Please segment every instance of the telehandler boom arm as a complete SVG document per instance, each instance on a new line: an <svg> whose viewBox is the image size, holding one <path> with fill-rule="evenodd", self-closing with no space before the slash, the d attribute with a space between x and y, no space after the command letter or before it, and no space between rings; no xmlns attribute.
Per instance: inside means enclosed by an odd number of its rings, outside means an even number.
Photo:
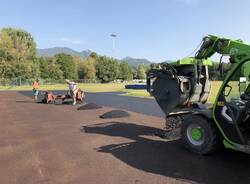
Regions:
<svg viewBox="0 0 250 184"><path fill-rule="evenodd" d="M204 37L200 48L197 52L195 56L196 59L206 59L210 57L216 53L218 53L222 55L226 55L230 56L230 62L233 63L239 62L243 60L245 59L243 58L249 58L250 54L250 45L248 45L244 43L240 40L233 40L219 37L211 35L207 35L209 36Z"/></svg>

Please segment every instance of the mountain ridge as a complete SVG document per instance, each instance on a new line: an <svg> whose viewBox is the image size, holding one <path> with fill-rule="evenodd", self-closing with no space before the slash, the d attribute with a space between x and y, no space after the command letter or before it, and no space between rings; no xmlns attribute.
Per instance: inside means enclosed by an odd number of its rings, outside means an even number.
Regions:
<svg viewBox="0 0 250 184"><path fill-rule="evenodd" d="M41 49L37 48L37 55L40 57L52 57L56 55L57 54L62 53L69 54L73 56L76 56L81 57L85 59L89 56L92 51L88 49L87 50L77 51L67 47L52 47L50 48L45 48ZM129 65L136 67L138 67L138 65L143 64L148 66L153 62L147 59L143 58L135 58L128 56L121 59L118 59L119 62L122 62L127 61Z"/></svg>
<svg viewBox="0 0 250 184"><path fill-rule="evenodd" d="M56 55L57 54L62 53L69 54L75 56L81 57L86 59L92 51L90 50L84 50L79 52L67 47L52 47L50 48L39 49L38 47L37 52L38 56L43 57L52 57Z"/></svg>

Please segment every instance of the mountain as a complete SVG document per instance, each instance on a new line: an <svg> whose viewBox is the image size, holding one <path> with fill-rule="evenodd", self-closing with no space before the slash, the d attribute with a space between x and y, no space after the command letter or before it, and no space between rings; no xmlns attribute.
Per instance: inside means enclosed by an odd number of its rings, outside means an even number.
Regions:
<svg viewBox="0 0 250 184"><path fill-rule="evenodd" d="M138 67L138 65L143 64L149 66L151 63L152 62L146 59L136 58L128 57L123 58L121 61L124 62L122 61L127 61L129 65L133 66Z"/></svg>
<svg viewBox="0 0 250 184"><path fill-rule="evenodd" d="M90 50L83 50L85 51L81 51L80 54L82 57L86 58L90 55L92 51Z"/></svg>
<svg viewBox="0 0 250 184"><path fill-rule="evenodd" d="M87 58L91 52L90 50L86 50L79 52L69 48L65 47L52 47L54 48L38 49L37 48L37 52L38 56L43 57L52 57L57 54L62 53L69 54L73 56L84 57L82 58Z"/></svg>
<svg viewBox="0 0 250 184"><path fill-rule="evenodd" d="M57 54L62 53L69 54L75 56L81 57L83 58L87 58L90 54L93 51L88 50L84 50L80 52L74 50L66 47L52 47L54 48L38 49L37 50L37 55L41 57L52 57ZM138 65L143 64L148 66L152 63L148 60L146 59L134 58L130 57L126 57L118 61L120 62L127 61L129 65L134 67L138 67Z"/></svg>
<svg viewBox="0 0 250 184"><path fill-rule="evenodd" d="M172 60L171 60L167 60L161 63L170 63L177 62Z"/></svg>

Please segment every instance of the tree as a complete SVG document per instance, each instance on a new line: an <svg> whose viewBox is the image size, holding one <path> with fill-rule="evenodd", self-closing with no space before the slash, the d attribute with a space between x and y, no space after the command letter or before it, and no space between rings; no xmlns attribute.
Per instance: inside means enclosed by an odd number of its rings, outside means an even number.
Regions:
<svg viewBox="0 0 250 184"><path fill-rule="evenodd" d="M36 45L33 38L30 33L26 32L25 30L9 28L4 28L0 30L0 64L1 78L10 79L17 78L26 79L34 77L36 77L38 73L38 69L37 69L35 60L36 54Z"/></svg>
<svg viewBox="0 0 250 184"><path fill-rule="evenodd" d="M31 74L33 74L32 70L33 64L32 62L21 62L19 63L14 63L13 72L14 73L16 78L29 79L34 77L36 77Z"/></svg>
<svg viewBox="0 0 250 184"><path fill-rule="evenodd" d="M150 65L150 69L159 69L160 65L160 63L151 63Z"/></svg>
<svg viewBox="0 0 250 184"><path fill-rule="evenodd" d="M39 67L40 77L44 79L48 79L49 77L49 58L45 58L42 57L37 59L38 60L37 62L39 63ZM52 60L51 58L50 60Z"/></svg>
<svg viewBox="0 0 250 184"><path fill-rule="evenodd" d="M4 58L6 61L10 61L10 60L18 62L21 62L29 60L33 60L36 56L36 45L33 38L31 34L24 30L20 29L7 28L3 28L0 32L0 58Z"/></svg>
<svg viewBox="0 0 250 184"><path fill-rule="evenodd" d="M58 80L63 79L63 71L60 70L60 66L53 61L49 64L48 71L49 75L49 79L51 79Z"/></svg>
<svg viewBox="0 0 250 184"><path fill-rule="evenodd" d="M15 77L15 73L14 75L12 68L13 70L12 63L8 62L4 60L0 60L0 78L3 79L8 79L13 78Z"/></svg>
<svg viewBox="0 0 250 184"><path fill-rule="evenodd" d="M104 83L110 82L118 78L119 76L119 65L117 61L108 57L104 56L100 57L99 57L97 62L96 64L96 68L97 74L96 72L98 79L99 79Z"/></svg>
<svg viewBox="0 0 250 184"><path fill-rule="evenodd" d="M96 78L96 67L95 69L96 61L92 58L91 57L89 58L85 61L79 64L78 68L78 72L79 78L84 79L90 79L92 80Z"/></svg>
<svg viewBox="0 0 250 184"><path fill-rule="evenodd" d="M58 80L63 79L63 73L60 68L60 65L57 64L53 58L40 58L38 59L39 65L40 77L44 79L51 79Z"/></svg>
<svg viewBox="0 0 250 184"><path fill-rule="evenodd" d="M89 56L89 58L94 58L92 59L97 60L99 56L98 55L96 52L91 52Z"/></svg>
<svg viewBox="0 0 250 184"><path fill-rule="evenodd" d="M223 71L222 74L223 76L221 76L219 63L217 62L213 62L213 65L212 66L208 66L209 78L212 80L223 80L224 76L226 76L227 74L230 70L231 66L230 67L231 63L222 63L224 64L220 67L223 67ZM240 75L240 74L241 73L237 74ZM234 76L236 76L235 74Z"/></svg>
<svg viewBox="0 0 250 184"><path fill-rule="evenodd" d="M131 69L128 63L129 62L123 62L121 63L120 64L120 79L128 81L128 80L132 80L133 78L132 70Z"/></svg>
<svg viewBox="0 0 250 184"><path fill-rule="evenodd" d="M35 65L34 64L32 61L21 62L17 62L11 61L0 60L0 78L3 79L12 79L17 78L26 79L33 78L37 76L35 72L37 71L34 68Z"/></svg>
<svg viewBox="0 0 250 184"><path fill-rule="evenodd" d="M137 67L135 66L130 66L133 78L134 79L138 78L137 77Z"/></svg>
<svg viewBox="0 0 250 184"><path fill-rule="evenodd" d="M58 54L54 56L56 64L58 64L60 67L60 69L63 73L63 77L66 79L76 79L78 78L76 64L72 56L68 54L60 53L62 54Z"/></svg>
<svg viewBox="0 0 250 184"><path fill-rule="evenodd" d="M146 73L147 69L146 69L145 65L141 64L138 66L137 73L138 80L139 79L146 79Z"/></svg>

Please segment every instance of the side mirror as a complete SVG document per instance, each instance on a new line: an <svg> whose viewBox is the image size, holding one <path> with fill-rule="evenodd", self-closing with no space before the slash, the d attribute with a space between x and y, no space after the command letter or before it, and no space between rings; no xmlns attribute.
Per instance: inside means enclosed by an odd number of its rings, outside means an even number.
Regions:
<svg viewBox="0 0 250 184"><path fill-rule="evenodd" d="M232 86L228 85L225 87L224 93L224 97L225 95L226 97L230 95L228 94L230 94L232 90Z"/></svg>

